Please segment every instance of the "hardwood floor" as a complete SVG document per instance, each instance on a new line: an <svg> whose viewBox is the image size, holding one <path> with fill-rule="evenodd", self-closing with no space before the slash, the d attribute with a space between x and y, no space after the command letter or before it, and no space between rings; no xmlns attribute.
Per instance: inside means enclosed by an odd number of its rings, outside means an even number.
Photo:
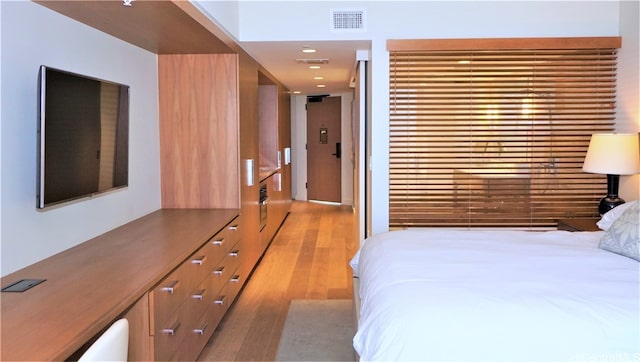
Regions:
<svg viewBox="0 0 640 362"><path fill-rule="evenodd" d="M279 340L285 321L290 301L294 299L352 299L352 273L348 263L356 251L358 244L355 234L354 217L350 206L337 206L294 201L290 213L239 297L229 311L200 356L200 361L272 361L275 357Z"/></svg>

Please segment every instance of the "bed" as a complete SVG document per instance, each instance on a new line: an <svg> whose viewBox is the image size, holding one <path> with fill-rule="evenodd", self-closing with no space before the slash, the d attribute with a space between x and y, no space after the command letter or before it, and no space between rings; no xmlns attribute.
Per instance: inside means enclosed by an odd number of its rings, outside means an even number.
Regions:
<svg viewBox="0 0 640 362"><path fill-rule="evenodd" d="M640 361L640 295L638 251L639 213L636 201L635 207L628 207L605 225L601 219L603 231L587 232L550 231L486 231L431 229L393 231L376 235L366 240L351 262L356 282L357 331L353 340L354 347L361 360L396 361ZM605 246L623 230L627 230L620 250Z"/></svg>

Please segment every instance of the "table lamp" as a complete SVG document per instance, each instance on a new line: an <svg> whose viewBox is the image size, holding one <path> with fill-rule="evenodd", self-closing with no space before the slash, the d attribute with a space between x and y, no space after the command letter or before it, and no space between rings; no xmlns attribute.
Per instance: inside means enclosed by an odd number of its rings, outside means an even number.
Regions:
<svg viewBox="0 0 640 362"><path fill-rule="evenodd" d="M591 173L607 174L607 196L601 199L598 208L599 214L602 215L625 201L618 196L619 182L619 176L636 174L640 172L640 157L639 134L607 133L609 134L593 134L591 138L583 166L583 171Z"/></svg>

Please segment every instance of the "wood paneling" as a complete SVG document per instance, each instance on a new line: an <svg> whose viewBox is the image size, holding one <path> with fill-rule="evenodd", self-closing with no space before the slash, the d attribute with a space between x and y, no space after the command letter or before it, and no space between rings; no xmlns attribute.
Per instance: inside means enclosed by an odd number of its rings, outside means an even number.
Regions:
<svg viewBox="0 0 640 362"><path fill-rule="evenodd" d="M285 148L291 149L291 98L289 90L279 85L278 111L278 148L281 152L281 164L282 184L282 198L283 208L288 212L291 206L292 195L291 174L291 163L285 165Z"/></svg>
<svg viewBox="0 0 640 362"><path fill-rule="evenodd" d="M145 293L126 313L123 317L129 322L129 338L128 361L148 361L153 359L152 347L153 343L150 334L150 313L148 293Z"/></svg>
<svg viewBox="0 0 640 362"><path fill-rule="evenodd" d="M101 0L77 1L42 0L34 2L130 43L157 54L202 53L233 53L232 49L198 21L183 11L185 1L176 2L165 0L135 0L131 6L124 6L122 0Z"/></svg>
<svg viewBox="0 0 640 362"><path fill-rule="evenodd" d="M160 133L162 187L162 205L166 208L238 208L240 200L240 179L238 154L237 75L237 56L222 54L192 55L160 55L158 61L159 75Z"/></svg>
<svg viewBox="0 0 640 362"><path fill-rule="evenodd" d="M278 142L278 96L277 92L278 88L276 85L258 85L258 112L260 159L260 168L276 169L278 166L277 160Z"/></svg>
<svg viewBox="0 0 640 362"><path fill-rule="evenodd" d="M444 50L479 50L500 49L504 50L509 49L571 49L594 48L621 48L621 37L597 37L563 38L555 37L553 38L490 38L444 39L397 39L387 40L387 50L392 51Z"/></svg>
<svg viewBox="0 0 640 362"><path fill-rule="evenodd" d="M242 275L247 275L251 270L261 254L259 227L259 171L258 98L258 76L259 64L245 52L238 53L239 61L238 87L240 96L239 101L239 117L241 141L240 146L240 159L242 164L247 160L254 160L254 166L253 175L249 175L254 182L252 186L245 183L249 176L245 167L241 168L240 178L241 182L241 224L243 228L242 248L245 252L246 263L240 266Z"/></svg>

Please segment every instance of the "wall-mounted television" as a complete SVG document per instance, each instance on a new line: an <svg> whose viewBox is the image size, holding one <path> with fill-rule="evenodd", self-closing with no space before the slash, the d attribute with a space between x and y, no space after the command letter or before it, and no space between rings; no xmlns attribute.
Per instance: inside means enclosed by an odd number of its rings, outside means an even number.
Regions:
<svg viewBox="0 0 640 362"><path fill-rule="evenodd" d="M128 185L129 91L129 86L44 66L39 68L38 87L38 155L37 208L41 209L78 199L88 197Z"/></svg>

